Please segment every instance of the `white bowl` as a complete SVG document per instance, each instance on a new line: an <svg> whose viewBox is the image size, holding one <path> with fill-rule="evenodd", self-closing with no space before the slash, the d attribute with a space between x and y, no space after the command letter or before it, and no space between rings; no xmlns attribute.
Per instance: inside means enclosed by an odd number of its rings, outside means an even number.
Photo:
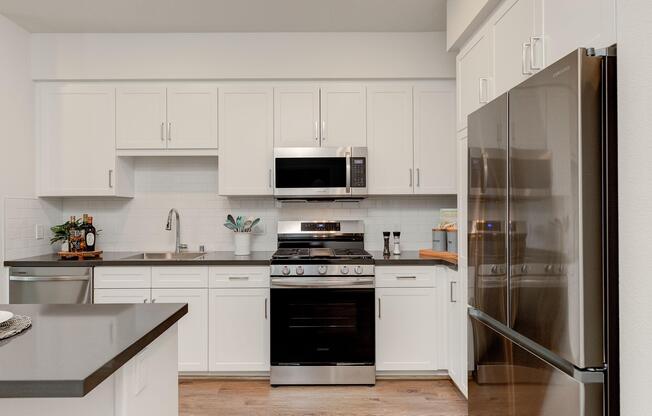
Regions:
<svg viewBox="0 0 652 416"><path fill-rule="evenodd" d="M0 324L12 318L15 315L11 312L7 311L0 311Z"/></svg>

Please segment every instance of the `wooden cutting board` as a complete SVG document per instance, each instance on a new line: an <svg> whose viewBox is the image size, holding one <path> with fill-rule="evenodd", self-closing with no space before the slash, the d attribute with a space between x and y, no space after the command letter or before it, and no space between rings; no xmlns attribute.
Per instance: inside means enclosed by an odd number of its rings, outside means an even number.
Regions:
<svg viewBox="0 0 652 416"><path fill-rule="evenodd" d="M458 260L458 256L457 253L435 251L430 249L420 249L419 252L420 257L434 258L439 259L446 261L450 263L457 264Z"/></svg>
<svg viewBox="0 0 652 416"><path fill-rule="evenodd" d="M100 251L93 251L71 252L58 252L60 259L76 259L80 260L91 259L97 259L101 258L103 251L99 250Z"/></svg>

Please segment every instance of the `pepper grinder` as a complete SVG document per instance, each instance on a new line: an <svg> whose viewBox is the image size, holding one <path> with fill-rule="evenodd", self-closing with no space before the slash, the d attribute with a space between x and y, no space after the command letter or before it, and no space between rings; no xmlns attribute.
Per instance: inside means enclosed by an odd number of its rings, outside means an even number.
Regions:
<svg viewBox="0 0 652 416"><path fill-rule="evenodd" d="M389 247L390 241L390 232L386 231L388 232L383 232L384 243L383 256L385 257L389 257L390 255L390 251Z"/></svg>
<svg viewBox="0 0 652 416"><path fill-rule="evenodd" d="M400 245L400 232L394 231L393 233L394 243L393 254L395 255L399 255L401 254Z"/></svg>

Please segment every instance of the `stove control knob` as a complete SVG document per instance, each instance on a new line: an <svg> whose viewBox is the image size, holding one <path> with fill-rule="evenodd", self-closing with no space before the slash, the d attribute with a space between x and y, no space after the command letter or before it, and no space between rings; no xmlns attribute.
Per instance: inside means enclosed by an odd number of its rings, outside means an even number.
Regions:
<svg viewBox="0 0 652 416"><path fill-rule="evenodd" d="M362 266L357 266L354 268L354 272L357 274L361 274L363 273L363 269Z"/></svg>
<svg viewBox="0 0 652 416"><path fill-rule="evenodd" d="M282 274L287 276L288 275L290 274L290 268L287 266L283 266L282 270Z"/></svg>
<svg viewBox="0 0 652 416"><path fill-rule="evenodd" d="M323 265L321 265L318 270L319 274L326 274L327 270L327 267Z"/></svg>
<svg viewBox="0 0 652 416"><path fill-rule="evenodd" d="M302 275L304 274L304 270L302 266L297 266L296 270L296 274L298 275Z"/></svg>
<svg viewBox="0 0 652 416"><path fill-rule="evenodd" d="M341 266L340 270L341 274L345 274L345 275L349 273L349 270L347 266Z"/></svg>

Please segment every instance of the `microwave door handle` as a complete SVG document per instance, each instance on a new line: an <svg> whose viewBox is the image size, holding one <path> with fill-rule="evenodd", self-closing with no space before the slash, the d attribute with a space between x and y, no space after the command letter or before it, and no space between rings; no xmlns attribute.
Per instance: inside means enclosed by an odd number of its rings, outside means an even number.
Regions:
<svg viewBox="0 0 652 416"><path fill-rule="evenodd" d="M346 155L346 193L349 194L351 193L351 154L350 152L346 152L345 157Z"/></svg>
<svg viewBox="0 0 652 416"><path fill-rule="evenodd" d="M481 193L482 195L486 194L487 185L488 185L489 168L488 163L487 156L485 152L482 152L481 156L482 164L482 172L481 189Z"/></svg>

